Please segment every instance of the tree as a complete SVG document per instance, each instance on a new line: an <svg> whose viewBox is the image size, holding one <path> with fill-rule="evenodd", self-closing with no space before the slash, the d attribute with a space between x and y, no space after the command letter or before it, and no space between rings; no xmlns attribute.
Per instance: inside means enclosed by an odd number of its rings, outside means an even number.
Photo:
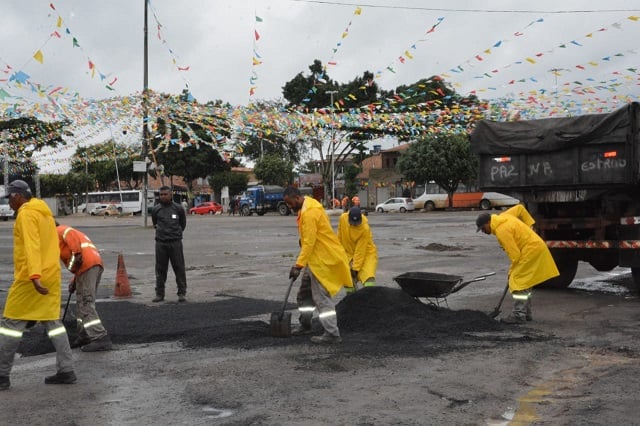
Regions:
<svg viewBox="0 0 640 426"><path fill-rule="evenodd" d="M289 160L285 160L278 156L273 154L268 154L257 162L254 168L254 172L257 178L260 179L263 184L285 186L293 182L293 162Z"/></svg>
<svg viewBox="0 0 640 426"><path fill-rule="evenodd" d="M477 160L470 150L470 144L466 134L443 134L429 135L411 145L399 158L397 167L407 180L421 182L433 181L447 192L451 208L453 195L460 182L467 182L475 179L477 172Z"/></svg>
<svg viewBox="0 0 640 426"><path fill-rule="evenodd" d="M82 194L85 192L86 182L84 173L69 172L69 173L63 175L59 174L41 174L39 177L40 181L41 197L52 197L59 194Z"/></svg>
<svg viewBox="0 0 640 426"><path fill-rule="evenodd" d="M66 144L62 137L65 126L70 124L66 121L54 122L44 122L32 117L23 117L7 120L0 120L0 131L2 135L2 149L9 158L9 181L19 178L33 184L32 178L36 170L36 166L32 159L33 154L45 147L55 147ZM4 185L4 175L0 173Z"/></svg>
<svg viewBox="0 0 640 426"><path fill-rule="evenodd" d="M344 173L345 187L345 194L351 198L351 197L355 196L358 192L356 178L359 173L360 173L361 169L353 164L346 168Z"/></svg>
<svg viewBox="0 0 640 426"><path fill-rule="evenodd" d="M328 92L338 90L337 84L331 80L320 60L315 59L312 65L308 66L311 73L305 77L302 72L298 73L293 79L286 83L282 88L283 97L289 102L289 107L299 106L303 106L308 109L315 109L328 107L331 102L331 96Z"/></svg>
<svg viewBox="0 0 640 426"><path fill-rule="evenodd" d="M212 139L200 125L195 123L186 123L175 119L168 123L163 119L159 117L156 138L160 142L153 147L157 164L162 166L165 175L183 177L190 192L192 189L193 181L198 178L204 178L217 171L229 170L230 166L220 155L217 149L212 146Z"/></svg>
<svg viewBox="0 0 640 426"><path fill-rule="evenodd" d="M234 196L246 190L248 184L249 176L244 173L234 173L230 171L222 171L210 175L208 179L209 184L216 194L220 194L224 187L228 187L229 196Z"/></svg>
<svg viewBox="0 0 640 426"><path fill-rule="evenodd" d="M133 172L133 160L141 160L141 154L137 148L110 141L86 147L78 147L71 159L71 171L83 176L90 181L83 183L93 191L97 185L100 190L110 190L118 187L118 176L121 182L125 182L127 189L138 188L143 178L140 174Z"/></svg>

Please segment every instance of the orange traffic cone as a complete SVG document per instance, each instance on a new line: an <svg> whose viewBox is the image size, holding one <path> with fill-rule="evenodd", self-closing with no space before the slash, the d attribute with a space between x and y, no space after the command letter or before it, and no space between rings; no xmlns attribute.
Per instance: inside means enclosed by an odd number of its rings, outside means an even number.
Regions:
<svg viewBox="0 0 640 426"><path fill-rule="evenodd" d="M122 253L118 254L118 260L117 267L115 288L114 297L127 298L132 297L132 293L125 266Z"/></svg>

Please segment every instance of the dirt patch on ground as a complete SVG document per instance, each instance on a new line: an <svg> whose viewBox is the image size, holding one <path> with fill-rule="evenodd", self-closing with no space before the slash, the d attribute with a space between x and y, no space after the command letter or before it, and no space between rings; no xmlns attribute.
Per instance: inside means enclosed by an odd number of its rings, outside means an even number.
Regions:
<svg viewBox="0 0 640 426"><path fill-rule="evenodd" d="M430 251L446 252L451 251L458 251L469 250L469 248L467 248L460 246L451 246L438 243L431 243L425 246L418 246L415 248Z"/></svg>
<svg viewBox="0 0 640 426"><path fill-rule="evenodd" d="M451 310L422 303L401 290L384 287L368 287L344 298L336 307L343 343L334 347L334 351L349 354L422 356L475 346L485 346L492 338L479 338L482 332L500 332L503 326L482 312L471 310ZM270 335L269 320L270 313L280 310L280 303L265 300L225 296L224 300L208 303L166 303L150 306L124 302L98 303L99 313L115 344L135 344L168 341L178 341L188 348L213 348L254 349L309 345L308 335L288 338L275 338ZM53 352L53 348L41 326L35 326L24 338L18 351L24 356ZM74 320L68 318L65 323L71 340L76 337ZM323 333L320 324L314 320L313 331L317 334ZM254 319L263 314L266 320ZM288 308L295 309L291 303Z"/></svg>

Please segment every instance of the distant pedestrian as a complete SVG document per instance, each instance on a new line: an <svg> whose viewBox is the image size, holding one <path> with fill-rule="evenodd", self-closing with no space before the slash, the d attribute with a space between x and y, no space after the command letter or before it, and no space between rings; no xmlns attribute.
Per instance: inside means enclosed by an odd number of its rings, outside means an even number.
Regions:
<svg viewBox="0 0 640 426"><path fill-rule="evenodd" d="M531 227L534 221L524 207L516 209L510 209L498 215L485 213L480 214L476 220L477 231L481 231L487 235L494 234L511 261L508 277L508 285L514 301L512 314L500 321L510 324L520 324L532 320L531 299L533 287L559 275L559 273L552 256L546 244Z"/></svg>
<svg viewBox="0 0 640 426"><path fill-rule="evenodd" d="M69 285L69 293L76 293L77 338L71 344L71 348L80 347L83 352L107 351L112 349L112 342L97 313L95 303L97 290L103 271L103 263L98 250L91 240L82 232L66 225L61 225L56 222L56 227L58 235L60 252L60 259L73 276Z"/></svg>
<svg viewBox="0 0 640 426"><path fill-rule="evenodd" d="M359 207L353 207L347 212L342 214L339 220L337 234L340 242L344 248L350 263L351 273L354 283L358 282L362 282L364 287L375 286L376 282L375 276L378 262L377 248L374 243L371 230L368 223L368 219L363 215ZM346 287L347 292L353 291L353 287Z"/></svg>
<svg viewBox="0 0 640 426"><path fill-rule="evenodd" d="M351 202L352 200L352 206L355 207L360 207L360 199L356 194L354 197L353 195Z"/></svg>
<svg viewBox="0 0 640 426"><path fill-rule="evenodd" d="M307 196L303 197L298 189L293 187L286 187L284 194L284 201L291 210L298 212L297 221L300 240L300 251L294 265L290 271L289 278L295 280L304 269L304 274L308 274L312 300L319 313L319 319L324 329L323 335L311 337L313 343L329 344L341 342L334 302L333 298L343 286L352 284L346 254L331 226L329 218L321 204L313 198ZM301 324L300 333L307 331L306 324Z"/></svg>
<svg viewBox="0 0 640 426"><path fill-rule="evenodd" d="M341 201L341 205L342 209L344 212L348 211L349 207L349 197L346 195L344 195Z"/></svg>
<svg viewBox="0 0 640 426"><path fill-rule="evenodd" d="M234 198L230 198L229 202L228 211L228 215L235 215L235 200Z"/></svg>
<svg viewBox="0 0 640 426"><path fill-rule="evenodd" d="M188 206L188 202L185 200L183 200L181 204L185 211L185 213L188 212L189 208Z"/></svg>
<svg viewBox="0 0 640 426"><path fill-rule="evenodd" d="M237 197L235 201L235 208L238 213L239 216L243 216L245 215L241 205L241 201L240 197Z"/></svg>
<svg viewBox="0 0 640 426"><path fill-rule="evenodd" d="M4 197L9 199L9 205L16 215L13 233L14 280L8 292L0 327L0 391L10 388L10 374L15 356L24 332L36 322L42 322L56 351L56 363L57 373L44 378L45 384L71 384L77 381L73 368L72 355L66 330L60 319L61 301L61 271L59 257L58 237L52 212L44 201L33 197L28 184L21 180L14 180L7 185Z"/></svg>
<svg viewBox="0 0 640 426"><path fill-rule="evenodd" d="M186 227L186 215L184 209L178 204L172 201L170 187L164 186L159 189L159 202L152 211L152 222L155 229L155 250L156 260L155 265L156 283L154 303L164 301L168 266L170 261L176 278L178 301L185 302L187 285L186 276L186 270L182 244L183 232Z"/></svg>

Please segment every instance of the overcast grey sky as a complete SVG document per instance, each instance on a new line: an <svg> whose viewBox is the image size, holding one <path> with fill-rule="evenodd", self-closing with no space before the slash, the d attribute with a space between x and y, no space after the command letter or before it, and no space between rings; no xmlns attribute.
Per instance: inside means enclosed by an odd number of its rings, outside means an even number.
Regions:
<svg viewBox="0 0 640 426"><path fill-rule="evenodd" d="M149 18L149 88L177 94L188 84L193 96L201 102L220 99L239 105L248 104L252 71L256 87L253 99L281 98L281 87L316 59L337 64L327 67L331 78L345 83L366 70L379 74L376 82L386 90L440 73L463 95L473 90L482 98L541 89L551 92L568 82L579 81L585 84L617 78L624 83L616 92L635 96L638 92L638 75L626 70L640 65L636 44L640 34L640 22L627 19L640 13L637 0L540 0L535 2L450 0L446 2L407 0L368 0L360 4L361 14L354 14L357 4L350 2L278 0L152 0ZM47 1L23 0L3 0L0 18L0 37L3 41L0 62L7 78L7 65L28 74L32 83L78 91L82 97L100 98L140 92L143 85L143 20L144 0L53 0L54 11ZM0 81L0 86L13 95L29 97L9 83ZM575 96L577 100L607 95L604 90L591 95ZM98 73L92 79L87 60L92 60ZM253 67L254 48L262 63ZM32 58L39 49L42 53L42 64ZM154 14L162 26L160 41ZM111 92L104 87L116 78ZM62 28L56 28L57 18L62 17ZM460 66L464 71L457 73L449 71ZM558 76L548 70L561 69ZM261 36L255 42L254 30ZM426 32L438 23L433 33ZM61 37L51 36L56 29ZM72 46L75 37L80 47Z"/></svg>

